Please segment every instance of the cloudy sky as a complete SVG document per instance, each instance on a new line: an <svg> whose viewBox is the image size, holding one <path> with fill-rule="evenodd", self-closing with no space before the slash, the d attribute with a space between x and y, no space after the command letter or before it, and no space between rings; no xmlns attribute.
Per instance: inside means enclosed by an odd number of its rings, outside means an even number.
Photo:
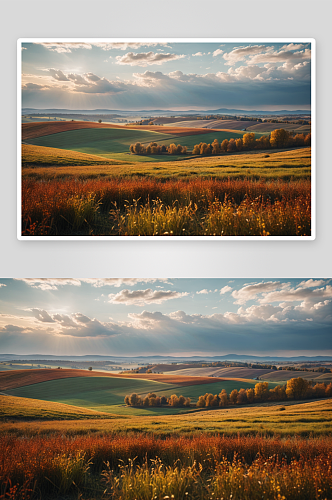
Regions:
<svg viewBox="0 0 332 500"><path fill-rule="evenodd" d="M318 279L253 279L126 279L0 279L0 353L72 355L96 354L128 356L143 355L222 355L232 353L266 355L332 355L332 280Z"/></svg>
<svg viewBox="0 0 332 500"><path fill-rule="evenodd" d="M212 43L208 42L192 43L132 43L94 43L85 41L81 43L22 43L22 107L45 108L138 110L143 109L217 109L221 107L248 109L310 109L311 52L310 43Z"/></svg>

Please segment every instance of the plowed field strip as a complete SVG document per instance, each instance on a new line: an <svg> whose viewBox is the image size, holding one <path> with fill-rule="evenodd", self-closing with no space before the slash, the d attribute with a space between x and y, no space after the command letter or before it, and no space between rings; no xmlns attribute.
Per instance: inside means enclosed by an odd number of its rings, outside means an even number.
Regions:
<svg viewBox="0 0 332 500"><path fill-rule="evenodd" d="M22 124L22 141L44 136L51 135L56 133L82 129L97 128L113 128L127 130L133 129L136 130L144 130L157 132L165 134L172 134L177 136L196 135L200 134L211 133L211 129L180 127L150 126L146 125L125 127L123 126L104 123L86 122L40 122L26 123Z"/></svg>
<svg viewBox="0 0 332 500"><path fill-rule="evenodd" d="M81 377L108 377L131 378L138 378L183 386L197 385L222 381L224 379L213 377L174 376L159 374L116 374L103 372L73 369L31 369L27 370L17 370L0 372L0 391L3 391L16 388L48 381L66 378Z"/></svg>

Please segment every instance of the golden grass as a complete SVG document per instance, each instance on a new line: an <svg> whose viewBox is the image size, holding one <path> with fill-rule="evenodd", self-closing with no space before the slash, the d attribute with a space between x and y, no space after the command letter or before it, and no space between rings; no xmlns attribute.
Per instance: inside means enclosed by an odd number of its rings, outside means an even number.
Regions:
<svg viewBox="0 0 332 500"><path fill-rule="evenodd" d="M311 179L311 148L299 148L294 150L272 152L271 150L260 152L249 152L216 156L191 158L187 160L158 162L135 162L121 165L119 160L117 165L113 165L111 169L106 165L91 165L64 167L33 168L25 167L22 172L23 178L30 177L37 179L49 179L66 177L85 178L95 178L100 176L117 177L149 176L162 179L178 177L183 178L199 176L210 178L226 178L230 177L245 178L265 178L269 179L278 178L282 179L299 178Z"/></svg>
<svg viewBox="0 0 332 500"><path fill-rule="evenodd" d="M109 159L95 155L88 154L67 150L27 144L22 144L22 165L25 169L28 166L38 167L53 166L90 166L102 165L104 166L124 164L127 162Z"/></svg>
<svg viewBox="0 0 332 500"><path fill-rule="evenodd" d="M161 439L151 436L89 436L69 438L64 436L37 437L30 439L21 439L9 436L0 438L3 459L0 463L0 476L3 498L13 500L49 498L78 498L111 500L164 500L172 498L179 500L188 499L195 500L216 499L259 500L263 499L278 500L326 500L331 498L332 492L332 437L301 439L284 439L256 437L229 438L221 436L202 436L190 439L183 437L179 438Z"/></svg>
<svg viewBox="0 0 332 500"><path fill-rule="evenodd" d="M164 182L155 179L141 178L129 179L117 178L103 179L99 178L85 181L73 179L53 180L42 182L31 179L23 179L22 188L22 235L160 235L164 236L177 235L213 235L274 236L309 235L311 222L311 187L309 179L290 182L278 181L267 182L263 179L256 181L237 179L218 180L197 178L186 180L171 180Z"/></svg>
<svg viewBox="0 0 332 500"><path fill-rule="evenodd" d="M35 399L5 395L0 395L0 420L12 419L16 420L17 419L28 420L32 419L37 420L76 420L81 418L85 419L114 418L113 414L91 410L81 407ZM118 415L116 415L116 418L125 418Z"/></svg>
<svg viewBox="0 0 332 500"><path fill-rule="evenodd" d="M1 423L0 434L32 435L57 433L65 435L114 432L120 434L133 432L150 433L163 436L180 435L190 435L206 433L211 434L240 435L256 434L289 436L300 435L304 436L313 435L326 435L332 433L332 399L326 399L318 401L300 402L289 401L282 403L262 403L257 405L229 407L225 409L219 408L208 410L197 409L178 415L163 415L157 408L154 416L137 416L126 413L127 420L115 417L111 422L99 419L44 422ZM113 412L116 413L116 405Z"/></svg>

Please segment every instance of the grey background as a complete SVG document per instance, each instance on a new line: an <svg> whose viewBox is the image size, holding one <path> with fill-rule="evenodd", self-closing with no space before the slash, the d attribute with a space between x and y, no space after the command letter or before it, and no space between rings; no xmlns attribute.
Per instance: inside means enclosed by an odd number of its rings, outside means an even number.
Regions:
<svg viewBox="0 0 332 500"><path fill-rule="evenodd" d="M107 0L7 0L2 2L3 24L1 32L1 103L0 236L1 240L0 277L266 277L332 277L332 245L331 222L332 211L331 118L331 2L327 0L241 0L233 1L161 0L123 1ZM317 221L315 241L79 241L17 241L16 233L16 40L22 37L209 37L312 37L317 41Z"/></svg>

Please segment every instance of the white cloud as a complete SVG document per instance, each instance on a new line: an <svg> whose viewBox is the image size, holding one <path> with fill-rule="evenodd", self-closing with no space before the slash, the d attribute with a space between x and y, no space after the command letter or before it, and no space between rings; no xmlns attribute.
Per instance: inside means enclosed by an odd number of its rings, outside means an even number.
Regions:
<svg viewBox="0 0 332 500"><path fill-rule="evenodd" d="M139 43L137 42L120 42L106 43L100 42L102 43L94 43L93 45L101 48L106 51L109 50L116 49L120 50L133 49L139 49L143 47L150 47L161 46L171 48L167 43L153 42L144 43L144 42Z"/></svg>
<svg viewBox="0 0 332 500"><path fill-rule="evenodd" d="M65 278L14 278L15 280L24 282L28 285L34 288L38 288L44 290L57 290L59 286L71 285L74 286L81 286L81 280L72 278L67 279Z"/></svg>
<svg viewBox="0 0 332 500"><path fill-rule="evenodd" d="M69 79L61 70L57 70L53 68L48 69L48 70L53 79L57 80L58 81L69 81Z"/></svg>
<svg viewBox="0 0 332 500"><path fill-rule="evenodd" d="M191 55L194 57L198 57L206 55L204 54L206 53L198 52L194 54Z"/></svg>
<svg viewBox="0 0 332 500"><path fill-rule="evenodd" d="M38 321L43 322L50 323L54 323L55 321L48 313L47 311L41 309L33 308L31 311L33 315Z"/></svg>
<svg viewBox="0 0 332 500"><path fill-rule="evenodd" d="M209 293L207 289L203 289L201 290L196 292L196 294L208 294Z"/></svg>
<svg viewBox="0 0 332 500"><path fill-rule="evenodd" d="M280 52L281 51L299 50L305 47L304 46L303 44L298 44L290 43L285 45L280 48Z"/></svg>
<svg viewBox="0 0 332 500"><path fill-rule="evenodd" d="M281 284L281 282L277 281L273 282L271 281L269 282L263 282L246 285L240 289L232 291L232 296L236 299L235 304L243 304L250 300L256 299L257 295L263 293L267 292L271 292L279 289L280 288L290 288L288 283Z"/></svg>
<svg viewBox="0 0 332 500"><path fill-rule="evenodd" d="M320 280L308 279L310 280L303 281L296 286L299 288L308 288L321 286L326 284L326 280Z"/></svg>
<svg viewBox="0 0 332 500"><path fill-rule="evenodd" d="M127 64L133 66L140 66L144 67L148 65L160 65L164 63L164 62L168 62L173 60L177 60L185 57L185 55L180 55L168 53L155 53L151 51L147 53L136 53L130 52L122 56L116 56L117 64Z"/></svg>
<svg viewBox="0 0 332 500"><path fill-rule="evenodd" d="M224 53L224 51L220 49L216 49L213 53L213 57L215 57Z"/></svg>
<svg viewBox="0 0 332 500"><path fill-rule="evenodd" d="M89 43L79 42L68 43L56 42L45 42L43 43L38 43L36 44L44 46L48 50L60 53L71 53L73 49L74 50L79 49L87 49L91 50L93 46Z"/></svg>
<svg viewBox="0 0 332 500"><path fill-rule="evenodd" d="M267 303L283 301L286 302L291 302L304 301L304 305L312 306L318 300L327 299L332 298L332 285L327 285L324 289L324 287L315 289L307 288L286 288L279 290L275 290L268 293L263 296L260 300L261 303Z"/></svg>
<svg viewBox="0 0 332 500"><path fill-rule="evenodd" d="M237 63L246 59L246 57L262 53L265 49L265 51L269 51L273 50L273 47L268 47L264 45L254 45L252 46L246 46L238 47L234 49L230 52L224 54L223 57L227 63L224 64L232 66Z"/></svg>
<svg viewBox="0 0 332 500"><path fill-rule="evenodd" d="M109 302L115 304L119 303L127 305L143 305L153 303L160 304L167 300L179 298L183 297L188 295L188 292L179 292L168 290L157 290L153 291L151 288L143 290L137 290L131 291L127 289L122 289L119 293L115 294L109 294L108 297L110 299Z"/></svg>
<svg viewBox="0 0 332 500"><path fill-rule="evenodd" d="M0 289L2 287L6 287L7 285L3 283L0 283Z"/></svg>
<svg viewBox="0 0 332 500"><path fill-rule="evenodd" d="M134 286L140 283L151 283L160 282L164 283L171 284L169 279L163 278L111 278L91 279L87 278L85 279L81 279L82 282L89 283L93 286L98 288L105 286L112 286L117 288L123 285L130 286Z"/></svg>
<svg viewBox="0 0 332 500"><path fill-rule="evenodd" d="M220 290L220 295L222 295L226 293L231 291L232 289L232 287L231 287L227 285L225 286L221 289Z"/></svg>
<svg viewBox="0 0 332 500"><path fill-rule="evenodd" d="M269 63L293 62L298 62L311 59L311 49L304 49L306 50L296 52L292 52L287 50L283 50L272 52L269 51L265 53L258 54L251 56L249 60L250 64Z"/></svg>

